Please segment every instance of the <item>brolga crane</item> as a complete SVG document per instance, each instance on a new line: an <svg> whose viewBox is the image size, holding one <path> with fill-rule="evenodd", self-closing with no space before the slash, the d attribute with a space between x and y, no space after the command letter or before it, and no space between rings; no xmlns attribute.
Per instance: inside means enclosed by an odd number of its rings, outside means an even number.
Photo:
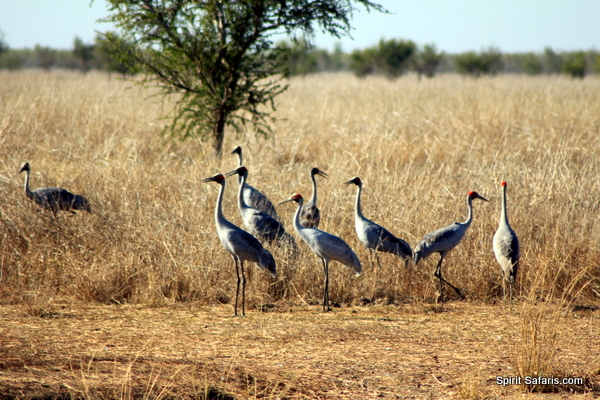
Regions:
<svg viewBox="0 0 600 400"><path fill-rule="evenodd" d="M226 174L226 177L236 174L241 178L238 194L238 206L246 229L254 236L271 244L275 241L288 245L293 249L297 246L292 236L286 232L284 226L277 220L266 213L250 206L246 203L243 195L244 189L248 175L248 171L245 166L241 166L236 169Z"/></svg>
<svg viewBox="0 0 600 400"><path fill-rule="evenodd" d="M222 212L222 205L223 195L225 188L225 177L221 174L217 174L209 178L204 179L202 182L217 182L221 187L217 199L215 209L215 219L217 232L222 245L231 255L234 261L237 279L236 284L236 291L234 311L234 316L238 316L238 301L240 290L240 283L242 296L241 307L241 315L245 317L245 294L246 280L244 268L244 261L253 262L270 272L272 277L276 277L276 264L274 259L270 252L264 248L256 238L247 232L236 226L225 218Z"/></svg>
<svg viewBox="0 0 600 400"><path fill-rule="evenodd" d="M25 195L43 209L51 210L54 214L56 216L58 210L66 210L75 213L73 210L83 210L91 213L89 202L84 196L74 194L65 189L53 187L39 188L32 191L29 186L30 174L31 169L29 163L25 162L20 168L19 173L26 171L25 184Z"/></svg>
<svg viewBox="0 0 600 400"><path fill-rule="evenodd" d="M508 221L506 205L506 198L507 182L501 181L502 197L501 211L498 228L493 238L493 248L496 259L501 268L503 288L503 298L506 299L506 284L509 283L510 297L512 301L512 287L516 280L520 256L519 244L517 236Z"/></svg>
<svg viewBox="0 0 600 400"><path fill-rule="evenodd" d="M321 260L323 265L324 271L323 312L331 311L329 304L329 282L328 271L329 263L333 260L337 261L353 269L356 275L360 275L361 269L361 264L359 259L353 250L339 237L315 228L308 228L301 225L299 216L303 203L303 198L300 194L296 194L287 199L277 204L281 204L293 201L297 202L298 206L294 216L293 222L294 228L297 233L309 247Z"/></svg>
<svg viewBox="0 0 600 400"><path fill-rule="evenodd" d="M264 212L278 221L281 221L272 202L260 191L247 183L246 184L243 193L244 199L246 204L251 207ZM238 144L230 154L238 154L238 167L243 166L243 159L242 148ZM238 178L238 183L241 183L242 179L241 174Z"/></svg>
<svg viewBox="0 0 600 400"><path fill-rule="evenodd" d="M313 190L312 195L310 199L302 208L300 214L300 222L302 226L309 228L318 228L320 220L320 211L317 206L317 187L315 177L317 175L327 178L329 176L324 172L315 167L311 169L310 175L312 182Z"/></svg>
<svg viewBox="0 0 600 400"><path fill-rule="evenodd" d="M405 266L412 258L412 250L409 244L403 240L396 237L383 227L364 217L361 207L362 181L358 176L344 183L347 185L352 184L357 185L357 192L355 208L355 227L358 238L370 252L374 252L378 263L380 265L379 259L377 255L377 251L391 253L405 260Z"/></svg>
<svg viewBox="0 0 600 400"><path fill-rule="evenodd" d="M472 199L480 199L487 202L488 200L471 190L467 195L468 216L464 223L456 222L446 227L434 231L427 234L416 247L413 256L413 258L416 266L421 259L423 259L434 253L440 253L440 258L433 275L439 279L439 295L438 300L444 302L443 291L443 283L445 283L454 289L460 298L464 298L459 289L443 278L441 270L441 265L444 258L450 251L460 243L473 220L473 216Z"/></svg>

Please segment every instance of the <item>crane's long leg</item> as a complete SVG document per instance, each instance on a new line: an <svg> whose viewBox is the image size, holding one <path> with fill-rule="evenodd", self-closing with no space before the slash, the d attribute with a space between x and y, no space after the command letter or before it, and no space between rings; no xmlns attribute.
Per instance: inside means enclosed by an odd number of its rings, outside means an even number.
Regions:
<svg viewBox="0 0 600 400"><path fill-rule="evenodd" d="M246 280L244 268L244 261L240 260L241 271L242 281L242 316L245 317L245 294Z"/></svg>
<svg viewBox="0 0 600 400"><path fill-rule="evenodd" d="M503 304L505 307L506 299L506 283L507 283L503 271L502 275L502 279L503 297Z"/></svg>
<svg viewBox="0 0 600 400"><path fill-rule="evenodd" d="M464 299L464 297L458 288L451 284L442 277L441 269L441 265L445 255L441 255L440 259L435 270L434 275L436 277L439 279L439 287L440 295L439 300L444 303L443 292L443 287L442 282L445 283L454 289L461 299Z"/></svg>
<svg viewBox="0 0 600 400"><path fill-rule="evenodd" d="M234 260L236 272L236 292L235 299L234 312L234 316L237 316L238 299L239 295L241 277L240 279L240 272L238 262L238 257L234 255L231 256Z"/></svg>
<svg viewBox="0 0 600 400"><path fill-rule="evenodd" d="M328 264L326 260L325 259L321 259L324 267L324 284L323 305L323 312L327 312L332 310L329 306L329 292L328 285L329 287L328 270Z"/></svg>
<svg viewBox="0 0 600 400"><path fill-rule="evenodd" d="M369 248L369 256L371 264L373 271L373 283L371 293L372 291L371 298L374 302L375 300L376 291L378 284L379 278L379 274L381 270L381 264L379 258L378 259L377 249L373 250ZM373 261L374 256L377 262L376 266Z"/></svg>

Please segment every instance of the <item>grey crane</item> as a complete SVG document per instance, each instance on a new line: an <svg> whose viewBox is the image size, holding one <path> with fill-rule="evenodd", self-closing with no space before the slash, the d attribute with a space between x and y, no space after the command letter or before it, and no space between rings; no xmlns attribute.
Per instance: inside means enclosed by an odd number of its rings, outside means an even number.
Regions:
<svg viewBox="0 0 600 400"><path fill-rule="evenodd" d="M243 195L248 175L248 171L245 166L241 166L236 169L227 173L226 177L236 174L242 179L239 184L238 199L238 206L246 229L254 236L271 244L276 241L285 245L289 245L292 249L296 247L295 241L291 235L285 231L283 224L265 212L252 207L247 204Z"/></svg>
<svg viewBox="0 0 600 400"><path fill-rule="evenodd" d="M515 283L519 265L520 253L518 237L510 225L507 216L506 198L507 182L501 181L502 197L501 211L498 228L493 237L493 248L496 259L501 268L503 288L503 298L506 299L506 284L509 283L510 297L512 301L512 287Z"/></svg>
<svg viewBox="0 0 600 400"><path fill-rule="evenodd" d="M317 187L315 177L317 175L327 178L329 176L324 172L315 167L311 169L310 175L312 182L313 191L310 199L302 208L300 214L300 222L304 227L311 228L318 228L320 220L320 211L317 205Z"/></svg>
<svg viewBox="0 0 600 400"><path fill-rule="evenodd" d="M238 301L240 290L240 283L242 296L241 306L242 310L241 314L245 317L245 294L246 280L244 268L244 261L249 261L254 263L270 272L272 277L276 277L276 264L274 259L270 252L264 248L256 238L247 232L236 226L225 218L222 212L222 205L223 195L225 188L225 177L221 174L217 174L209 178L204 179L202 182L216 182L221 186L217 199L215 209L215 219L217 232L222 245L231 255L234 261L237 279L234 312L234 316L238 316Z"/></svg>
<svg viewBox="0 0 600 400"><path fill-rule="evenodd" d="M407 266L412 257L412 250L409 244L403 240L396 237L383 227L364 217L361 207L362 181L359 177L355 177L345 183L346 185L353 184L357 186L357 192L355 208L355 227L358 238L370 252L374 252L378 263L380 265L377 253L379 251L391 253L404 259Z"/></svg>
<svg viewBox="0 0 600 400"><path fill-rule="evenodd" d="M472 199L480 199L487 202L488 200L471 190L467 196L468 216L464 223L456 222L446 227L434 231L427 234L416 247L413 256L414 261L416 266L419 260L425 258L434 253L440 253L440 258L433 275L439 279L439 295L438 300L443 302L443 283L445 283L454 289L460 298L464 298L459 289L451 284L442 277L441 266L444 257L455 247L460 243L473 220L473 216Z"/></svg>
<svg viewBox="0 0 600 400"><path fill-rule="evenodd" d="M329 304L329 282L328 271L329 263L333 260L337 261L353 269L358 277L361 272L361 264L359 259L353 250L339 237L315 228L308 228L301 225L299 216L303 203L303 198L300 194L296 194L287 199L277 204L281 204L293 201L297 202L298 206L294 216L293 222L294 228L297 233L309 247L321 260L323 265L324 271L323 312L331 311Z"/></svg>
<svg viewBox="0 0 600 400"><path fill-rule="evenodd" d="M260 191L249 184L246 183L243 194L246 204L251 207L264 212L278 221L281 221L274 206L270 200ZM242 147L237 145L230 154L238 154L238 167L243 166L243 160ZM238 178L238 182L241 184L242 177L241 174Z"/></svg>
<svg viewBox="0 0 600 400"><path fill-rule="evenodd" d="M19 173L26 171L25 184L25 195L43 209L51 210L56 215L58 210L66 210L75 213L73 210L83 210L91 213L91 209L88 199L81 195L74 194L65 189L53 187L39 188L32 191L29 186L30 174L31 169L29 163L25 161L20 168Z"/></svg>

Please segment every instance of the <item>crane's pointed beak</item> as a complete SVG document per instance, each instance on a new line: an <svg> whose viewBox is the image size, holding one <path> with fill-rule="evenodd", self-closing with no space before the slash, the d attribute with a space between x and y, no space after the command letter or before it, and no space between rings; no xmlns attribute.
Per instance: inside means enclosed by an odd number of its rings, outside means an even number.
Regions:
<svg viewBox="0 0 600 400"><path fill-rule="evenodd" d="M226 178L236 174L238 173L237 169L232 171L231 171L224 174L224 175Z"/></svg>
<svg viewBox="0 0 600 400"><path fill-rule="evenodd" d="M328 174L320 170L319 171L318 169L317 174L325 178L328 178Z"/></svg>
<svg viewBox="0 0 600 400"><path fill-rule="evenodd" d="M214 177L211 177L203 179L200 181L204 183L208 182L212 182L215 181Z"/></svg>
<svg viewBox="0 0 600 400"><path fill-rule="evenodd" d="M480 195L479 194L476 198L480 199L484 201L489 202L489 200Z"/></svg>
<svg viewBox="0 0 600 400"><path fill-rule="evenodd" d="M279 205L293 201L295 201L295 199L294 198L291 198L287 199L276 204Z"/></svg>

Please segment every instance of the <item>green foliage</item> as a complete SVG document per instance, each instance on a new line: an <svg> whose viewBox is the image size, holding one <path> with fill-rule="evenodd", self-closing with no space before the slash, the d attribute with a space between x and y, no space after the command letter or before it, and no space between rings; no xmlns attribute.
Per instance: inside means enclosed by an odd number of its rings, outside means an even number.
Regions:
<svg viewBox="0 0 600 400"><path fill-rule="evenodd" d="M377 61L377 65L383 74L392 79L396 78L402 74L409 65L409 61L410 59L416 51L416 46L414 42L410 41L392 39L387 41L380 40L378 48Z"/></svg>
<svg viewBox="0 0 600 400"><path fill-rule="evenodd" d="M429 78L434 77L437 70L442 61L444 56L444 52L438 53L435 43L434 44L426 45L413 56L413 67L417 73L420 80L422 75L424 75Z"/></svg>
<svg viewBox="0 0 600 400"><path fill-rule="evenodd" d="M331 55L327 50L312 47L303 37L295 42L282 41L278 43L275 48L278 55L278 62L281 73L286 77L311 74L326 71L338 71L345 68L344 56L339 44Z"/></svg>
<svg viewBox="0 0 600 400"><path fill-rule="evenodd" d="M472 51L460 54L455 59L455 65L457 72L470 75L476 77L485 74L493 75L499 73L503 66L502 55L499 50L492 47L478 54Z"/></svg>
<svg viewBox="0 0 600 400"><path fill-rule="evenodd" d="M137 44L123 53L122 57L138 65L144 77L139 83L159 87L164 95L178 94L178 100L172 114L172 122L168 130L171 135L181 138L199 137L205 140L213 138L216 155L221 156L226 124L239 132L248 124L264 135L271 133L269 111L274 108L274 98L287 88L280 83L281 48L275 48L270 36L279 33L286 33L294 39L300 34L311 38L317 28L338 37L349 32L351 14L355 10L353 2L370 9L385 11L382 7L368 0L248 0L233 2L218 0L109 0L110 15L106 20L115 24L122 33L122 39ZM108 38L118 48L119 41Z"/></svg>
<svg viewBox="0 0 600 400"><path fill-rule="evenodd" d="M362 50L355 50L351 53L350 58L350 67L357 77L364 77L367 75L372 74L376 72L377 60L377 49L372 47Z"/></svg>
<svg viewBox="0 0 600 400"><path fill-rule="evenodd" d="M586 54L582 51L570 53L566 56L562 65L562 71L566 74L570 75L572 78L576 78L583 79L585 76L587 65Z"/></svg>
<svg viewBox="0 0 600 400"><path fill-rule="evenodd" d="M560 73L562 70L563 59L562 55L558 54L550 47L546 47L544 50L544 68L545 72L551 74L556 73Z"/></svg>
<svg viewBox="0 0 600 400"><path fill-rule="evenodd" d="M380 73L391 79L395 79L403 73L410 64L409 62L416 50L416 46L413 41L398 40L394 39L386 41L381 39L377 47L373 47L362 50L357 50L353 51L350 58L351 60L350 67L357 77L362 77L375 73Z"/></svg>
<svg viewBox="0 0 600 400"><path fill-rule="evenodd" d="M539 57L538 57L533 53L526 53L523 59L523 63L522 67L524 72L529 75L540 75L543 70L543 66L542 62Z"/></svg>
<svg viewBox="0 0 600 400"><path fill-rule="evenodd" d="M128 54L132 51L134 44L124 40L116 33L109 31L95 37L94 56L100 68L109 72L116 72L124 75L133 74L136 70L136 65L127 57L121 55Z"/></svg>
<svg viewBox="0 0 600 400"><path fill-rule="evenodd" d="M85 72L89 71L91 67L91 63L94 58L94 45L90 44L84 44L82 40L77 36L74 40L73 51L74 56L80 61L81 65L81 70Z"/></svg>

